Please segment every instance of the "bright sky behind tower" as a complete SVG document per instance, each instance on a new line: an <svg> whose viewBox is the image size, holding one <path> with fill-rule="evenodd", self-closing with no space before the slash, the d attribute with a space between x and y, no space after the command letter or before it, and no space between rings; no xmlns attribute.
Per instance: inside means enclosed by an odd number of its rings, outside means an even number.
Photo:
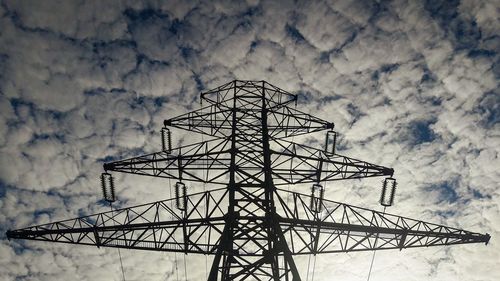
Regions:
<svg viewBox="0 0 500 281"><path fill-rule="evenodd" d="M6 1L0 2L0 280L122 280L116 249L5 239L4 231L108 210L101 200L99 179L103 162L161 150L159 132L165 119L199 108L199 93L235 79L264 80L299 96L299 109L335 123L339 136L338 153L393 168L399 184L394 205L387 212L492 235L489 246L477 244L377 252L371 280L457 280L500 281L500 169L500 94L499 90L500 4L498 0L478 1L258 1ZM127 280L176 280L178 272L182 280L202 280L206 277L205 257L121 250ZM372 252L318 255L314 280L366 280ZM172 197L165 181L145 177L118 175L117 180L117 206L125 207ZM327 184L326 198L379 210L380 178ZM183 131L174 131L174 146L200 140L200 136L189 136ZM301 139L317 146L322 146L324 135L319 133L315 144L312 139Z"/></svg>

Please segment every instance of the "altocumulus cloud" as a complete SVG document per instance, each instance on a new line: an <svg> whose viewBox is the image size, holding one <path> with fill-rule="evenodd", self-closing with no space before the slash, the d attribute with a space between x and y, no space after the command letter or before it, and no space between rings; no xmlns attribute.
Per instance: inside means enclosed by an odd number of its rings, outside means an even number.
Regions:
<svg viewBox="0 0 500 281"><path fill-rule="evenodd" d="M371 280L500 280L499 171L500 128L499 57L499 5L497 1L254 1L1 1L0 13L0 231L102 211L97 179L102 162L159 150L158 130L164 119L198 107L198 93L234 79L262 79L299 95L301 108L333 122L341 134L339 148L343 154L395 168L399 186L396 204L389 212L491 234L490 246L475 245L379 252ZM8 241L2 236L0 243L0 280L119 280L121 276L116 250L80 246ZM177 272L184 278L183 256L136 251L121 251L127 280L174 280ZM345 254L317 256L315 280L365 280L372 253ZM140 177L120 176L118 180L120 205L127 206L169 197L163 182ZM327 198L376 209L380 180L328 184ZM202 280L206 273L203 265L188 268L188 280ZM205 264L204 257L187 256L187 264ZM178 131L176 144L186 142L186 135ZM300 266L307 266L307 259L298 260ZM295 141L313 142L309 137Z"/></svg>

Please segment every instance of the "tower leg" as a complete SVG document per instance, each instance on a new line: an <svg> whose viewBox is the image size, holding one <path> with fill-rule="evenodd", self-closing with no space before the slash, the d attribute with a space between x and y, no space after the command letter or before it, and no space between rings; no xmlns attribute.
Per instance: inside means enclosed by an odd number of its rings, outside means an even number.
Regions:
<svg viewBox="0 0 500 281"><path fill-rule="evenodd" d="M285 239L281 228L279 224L275 224L275 231L278 237L279 248L280 248L283 253L283 255L285 266L284 271L285 269L285 273L286 279L284 280L289 280L289 273L291 273L292 277L292 281L301 281L301 279L294 261Z"/></svg>
<svg viewBox="0 0 500 281"><path fill-rule="evenodd" d="M229 242L229 236L230 238L228 224L226 224L223 231L214 259L212 264L208 279L208 281L217 281L219 271L219 267L223 254L228 251L231 246ZM223 263L224 265L226 261L226 257L224 257ZM222 270L224 274L224 266Z"/></svg>
<svg viewBox="0 0 500 281"><path fill-rule="evenodd" d="M280 226L276 223L273 227L273 231L278 238L269 252L265 252L262 256L244 256L234 255L231 244L228 224L226 224L216 253L212 265L209 275L208 281L227 280L272 280L276 281L280 280L301 281L297 268L287 244Z"/></svg>

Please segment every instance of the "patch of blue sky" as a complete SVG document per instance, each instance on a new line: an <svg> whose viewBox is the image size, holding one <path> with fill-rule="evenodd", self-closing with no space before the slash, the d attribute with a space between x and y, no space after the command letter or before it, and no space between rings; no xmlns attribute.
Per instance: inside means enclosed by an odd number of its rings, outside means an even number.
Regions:
<svg viewBox="0 0 500 281"><path fill-rule="evenodd" d="M445 32L448 37L457 50L468 49L475 49L481 39L481 32L475 20L473 19L467 19L461 16L458 11L460 4L460 0L427 0L425 3L425 8L441 27Z"/></svg>
<svg viewBox="0 0 500 281"><path fill-rule="evenodd" d="M298 43L306 42L306 40L305 38L296 27L289 24L288 23L285 27L286 34L295 42Z"/></svg>
<svg viewBox="0 0 500 281"><path fill-rule="evenodd" d="M456 191L455 183L449 181L445 181L440 183L431 185L425 188L427 191L432 192L430 193L435 192L436 195L437 193L438 198L434 198L438 201L436 202L441 202L454 203L458 201L459 197Z"/></svg>
<svg viewBox="0 0 500 281"><path fill-rule="evenodd" d="M500 119L500 92L491 91L483 95L482 100L478 103L477 110L481 117L481 124L487 128L491 128L495 125L499 123Z"/></svg>
<svg viewBox="0 0 500 281"><path fill-rule="evenodd" d="M421 145L419 144L428 143L434 141L437 137L433 130L432 131L431 125L435 123L435 120L415 120L417 121L409 122L407 126L402 132L399 139L400 141L405 142L412 146Z"/></svg>

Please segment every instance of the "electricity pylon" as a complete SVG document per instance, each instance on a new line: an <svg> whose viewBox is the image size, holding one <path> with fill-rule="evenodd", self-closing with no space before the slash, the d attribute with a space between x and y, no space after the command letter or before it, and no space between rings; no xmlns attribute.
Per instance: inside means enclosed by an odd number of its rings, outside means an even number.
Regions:
<svg viewBox="0 0 500 281"><path fill-rule="evenodd" d="M491 236L388 214L323 199L323 182L384 176L392 181L393 169L337 154L327 138L326 149L319 149L287 140L295 136L326 130L332 132L333 124L297 110L289 105L297 101L297 97L264 81L242 81L236 80L201 94L201 99L210 104L205 107L165 121L163 125L211 136L209 140L172 149L169 133L162 151L129 159L103 164L107 176L109 171L176 179L176 198L88 216L24 228L6 232L10 238L133 249L215 255L208 280L301 280L293 256L326 253L408 248L471 243L488 243ZM186 194L185 181L214 184L222 187L194 194ZM293 184L312 184L311 194L291 192L278 187ZM394 183L393 187L388 204L392 204ZM104 197L115 197L109 194Z"/></svg>

